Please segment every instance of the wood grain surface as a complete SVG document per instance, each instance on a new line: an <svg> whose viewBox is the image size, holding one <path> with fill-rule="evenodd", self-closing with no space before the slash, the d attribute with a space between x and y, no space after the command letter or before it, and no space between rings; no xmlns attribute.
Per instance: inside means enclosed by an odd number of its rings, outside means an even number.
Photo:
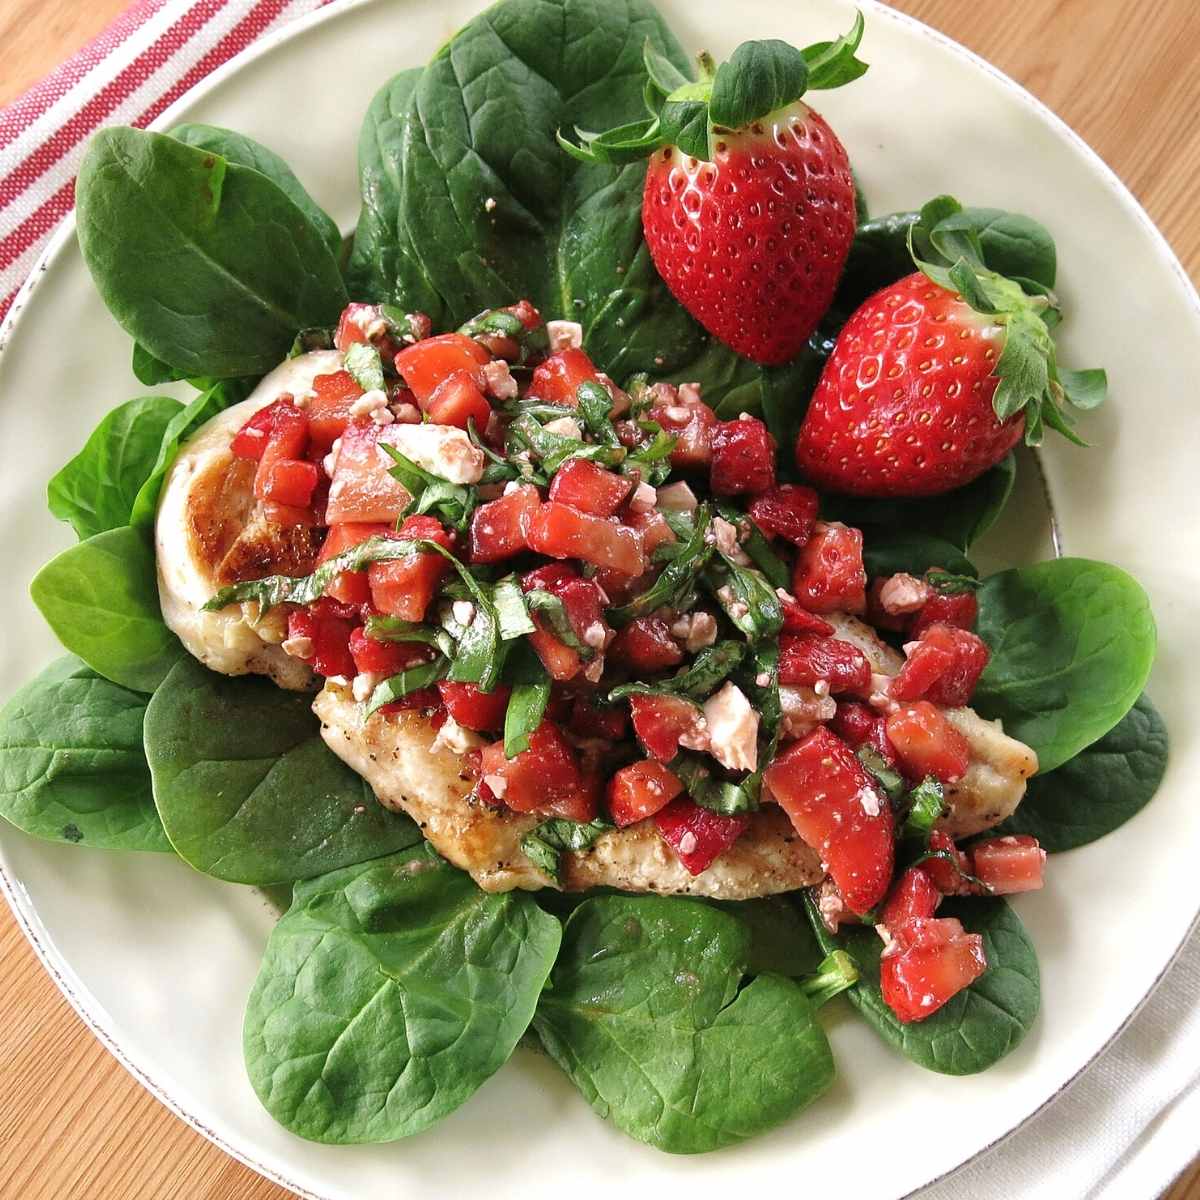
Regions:
<svg viewBox="0 0 1200 1200"><path fill-rule="evenodd" d="M284 1200L289 1194L232 1160L174 1117L122 1070L77 1018L41 968L5 906L0 906L0 1161L0 1196L29 1200ZM968 46L1021 82L1076 129L1126 181L1165 233L1194 279L1200 277L1200 213L1194 200L1194 181L1200 174L1200 72L1195 70L1194 48L1200 44L1200 5L1194 0L1153 0L1138 7L1138 35L1129 37L1129 0L1013 0L988 6L973 0L898 0L896 5ZM90 39L123 9L125 0L0 0L0 105L7 103ZM1197 1164L1170 1191L1168 1200L1200 1200L1200 1170Z"/></svg>

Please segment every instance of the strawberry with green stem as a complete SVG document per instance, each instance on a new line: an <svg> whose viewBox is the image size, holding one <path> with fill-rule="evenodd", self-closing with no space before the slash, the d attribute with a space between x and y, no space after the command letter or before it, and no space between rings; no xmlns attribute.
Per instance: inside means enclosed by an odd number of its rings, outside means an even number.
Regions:
<svg viewBox="0 0 1200 1200"><path fill-rule="evenodd" d="M843 327L817 386L797 439L795 460L807 479L818 487L847 494L877 497L915 497L939 494L966 485L1000 460L1022 439L1037 447L1047 427L1083 446L1073 427L1073 413L1094 408L1104 400L1107 384L1103 370L1072 371L1058 365L1052 331L1061 319L1057 297L1046 285L1027 278L1009 278L987 266L975 215L948 196L927 203L909 235L909 247L918 271L877 292L856 310Z"/></svg>
<svg viewBox="0 0 1200 1200"><path fill-rule="evenodd" d="M864 30L861 14L846 36L800 50L776 39L744 43L719 67L707 53L699 56L701 79L692 82L647 43L645 50L647 118L600 133L577 130L578 142L559 136L563 148L582 161L619 163L650 157L643 197L643 230L654 264L676 298L708 331L742 355L764 364L782 364L799 353L831 302L856 230L855 189L846 152L830 126L800 98L810 91L838 87L857 79L867 68L855 55Z"/></svg>

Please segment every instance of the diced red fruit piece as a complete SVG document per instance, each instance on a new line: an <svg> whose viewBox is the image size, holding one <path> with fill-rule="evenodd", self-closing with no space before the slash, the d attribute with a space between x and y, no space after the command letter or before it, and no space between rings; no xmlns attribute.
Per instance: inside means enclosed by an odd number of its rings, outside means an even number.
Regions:
<svg viewBox="0 0 1200 1200"><path fill-rule="evenodd" d="M778 536L798 546L805 544L811 534L818 513L819 501L817 493L813 489L800 485L784 484L772 488L755 497L749 507L749 515L767 537Z"/></svg>
<svg viewBox="0 0 1200 1200"><path fill-rule="evenodd" d="M789 593L779 597L783 614L782 631L786 633L807 633L830 637L835 631L835 627L804 608Z"/></svg>
<svg viewBox="0 0 1200 1200"><path fill-rule="evenodd" d="M305 609L298 609L288 615L288 638L309 638L312 644L312 654L306 659L317 673L323 676L338 676L349 678L357 673L349 644L354 625L350 618L328 614L329 610L316 605Z"/></svg>
<svg viewBox="0 0 1200 1200"><path fill-rule="evenodd" d="M609 649L609 655L613 660L628 666L635 675L660 671L679 664L683 658L683 651L671 636L667 622L659 617L643 617L635 620L621 630Z"/></svg>
<svg viewBox="0 0 1200 1200"><path fill-rule="evenodd" d="M369 344L370 340L365 331L379 316L379 306L351 301L342 312L334 336L334 345L337 350L344 352L355 343Z"/></svg>
<svg viewBox="0 0 1200 1200"><path fill-rule="evenodd" d="M537 488L527 483L494 500L479 506L472 515L469 546L470 560L475 563L488 563L500 561L528 549L527 536L530 522L541 503Z"/></svg>
<svg viewBox="0 0 1200 1200"><path fill-rule="evenodd" d="M737 841L749 823L747 815L727 816L699 806L685 796L680 796L654 815L654 821L660 835L671 848L691 875L697 876L706 870Z"/></svg>
<svg viewBox="0 0 1200 1200"><path fill-rule="evenodd" d="M599 382L596 368L586 353L580 348L568 348L549 356L534 370L527 395L555 404L573 407L577 405L577 389L583 382Z"/></svg>
<svg viewBox="0 0 1200 1200"><path fill-rule="evenodd" d="M330 525L348 522L395 522L411 498L405 488L388 473L392 461L377 446L381 428L368 418L357 418L349 424L342 435L332 479L326 513Z"/></svg>
<svg viewBox="0 0 1200 1200"><path fill-rule="evenodd" d="M267 444L273 425L276 408L281 405L293 406L290 398L283 398L260 409L249 418L234 437L231 443L231 452L238 458L255 461L260 460Z"/></svg>
<svg viewBox="0 0 1200 1200"><path fill-rule="evenodd" d="M921 644L937 644L952 653L952 663L928 690L927 696L933 703L949 707L959 707L968 704L980 677L987 665L990 655L987 645L972 632L945 625L933 625L926 629L921 636Z"/></svg>
<svg viewBox="0 0 1200 1200"><path fill-rule="evenodd" d="M898 614L890 613L882 606L881 593L888 580L885 576L871 580L867 593L866 621L876 628L897 632L907 631L912 621L912 614Z"/></svg>
<svg viewBox="0 0 1200 1200"><path fill-rule="evenodd" d="M509 760L505 755L502 740L483 748L481 754L480 775L502 803L515 811L567 816L577 820L591 820L596 814L596 798L580 770L575 752L553 721L544 720L530 736L529 748Z"/></svg>
<svg viewBox="0 0 1200 1200"><path fill-rule="evenodd" d="M895 883L879 915L879 922L890 930L913 918L931 918L943 896L922 866L908 868Z"/></svg>
<svg viewBox="0 0 1200 1200"><path fill-rule="evenodd" d="M928 875L940 892L946 895L957 895L971 892L974 888L963 876L972 873L968 856L957 848L951 835L942 830L935 829L930 836L929 851L949 855L953 862L943 858L929 858L921 864L921 869Z"/></svg>
<svg viewBox="0 0 1200 1200"><path fill-rule="evenodd" d="M572 458L566 461L555 474L549 489L549 499L569 505L580 511L601 517L613 516L622 505L633 488L633 481L626 477L618 475L584 459Z"/></svg>
<svg viewBox="0 0 1200 1200"><path fill-rule="evenodd" d="M331 526L318 556L318 565L340 554L373 536L392 534L392 526L382 523L345 523ZM368 576L366 570L351 572L342 572L333 583L325 589L325 595L347 604L358 605L369 603L371 596Z"/></svg>
<svg viewBox="0 0 1200 1200"><path fill-rule="evenodd" d="M659 545L676 541L677 539L662 513L656 510L630 513L627 519L628 526L636 531L641 538L643 554L647 560Z"/></svg>
<svg viewBox="0 0 1200 1200"><path fill-rule="evenodd" d="M421 643L409 643L385 641L368 636L362 627L353 629L349 639L349 648L357 673L367 673L385 677L397 674L416 664L429 660L429 648Z"/></svg>
<svg viewBox="0 0 1200 1200"><path fill-rule="evenodd" d="M936 682L954 663L954 652L934 641L922 640L911 648L901 669L889 685L889 696L900 702L924 698Z"/></svg>
<svg viewBox="0 0 1200 1200"><path fill-rule="evenodd" d="M490 693L481 691L475 684L454 682L442 680L436 685L442 701L450 715L459 726L476 731L490 731L500 729L503 725L511 689L505 685L498 686Z"/></svg>
<svg viewBox="0 0 1200 1200"><path fill-rule="evenodd" d="M787 813L800 837L819 854L851 911L861 915L880 903L887 891L893 871L893 823L890 807L851 749L823 725L802 740L795 742L768 766L763 779L771 793Z"/></svg>
<svg viewBox="0 0 1200 1200"><path fill-rule="evenodd" d="M759 494L775 487L776 443L763 422L756 418L743 416L731 421L720 422L712 431L710 477L712 490L717 494L730 495L746 493Z"/></svg>
<svg viewBox="0 0 1200 1200"><path fill-rule="evenodd" d="M812 534L798 555L794 573L792 590L800 604L810 612L823 613L839 611L862 613L866 605L866 574L863 562L863 536L861 531L837 522L824 523L819 522L814 525Z"/></svg>
<svg viewBox="0 0 1200 1200"><path fill-rule="evenodd" d="M618 827L624 827L654 815L683 792L683 784L669 769L653 759L647 759L623 767L613 775L608 786L608 807L613 820Z"/></svg>
<svg viewBox="0 0 1200 1200"><path fill-rule="evenodd" d="M664 431L677 439L669 459L673 468L684 470L708 467L712 458L712 434L719 421L712 409L701 400L695 390L684 386L677 394L669 393L668 397L654 403L647 414L649 419L659 424Z"/></svg>
<svg viewBox="0 0 1200 1200"><path fill-rule="evenodd" d="M603 705L596 702L590 692L574 697L569 718L569 726L572 733L582 738L595 738L614 742L623 739L628 725L628 715L622 705Z"/></svg>
<svg viewBox="0 0 1200 1200"><path fill-rule="evenodd" d="M1008 835L977 842L970 847L971 871L988 889L991 894L1011 894L1040 889L1044 885L1043 873L1046 855L1035 838L1029 835Z"/></svg>
<svg viewBox="0 0 1200 1200"><path fill-rule="evenodd" d="M886 719L887 735L905 775L917 781L930 774L944 783L954 783L961 779L969 766L970 752L967 741L938 708L928 701L919 701L901 708Z"/></svg>
<svg viewBox="0 0 1200 1200"><path fill-rule="evenodd" d="M909 1023L925 1019L983 974L987 966L981 935L964 933L960 922L952 918L915 918L888 929L895 942L880 959L880 983L883 999L902 1022Z"/></svg>
<svg viewBox="0 0 1200 1200"><path fill-rule="evenodd" d="M945 595L935 591L934 595L929 599L916 615L911 628L911 636L918 638L929 626L941 624L967 630L973 629L978 615L978 600L973 590L950 595Z"/></svg>
<svg viewBox="0 0 1200 1200"><path fill-rule="evenodd" d="M895 752L887 738L885 718L862 702L842 699L838 703L835 717L830 723L830 728L853 748L857 749L865 744L874 749L890 767L896 764Z"/></svg>
<svg viewBox="0 0 1200 1200"><path fill-rule="evenodd" d="M315 377L312 388L315 395L309 399L306 411L310 421L310 440L314 454L322 456L329 452L335 439L341 436L352 419L351 407L363 394L362 389L348 372L343 370Z"/></svg>
<svg viewBox="0 0 1200 1200"><path fill-rule="evenodd" d="M871 681L871 665L862 650L853 644L840 639L812 634L783 635L780 640L779 682L786 685L812 687L822 681L828 682L831 693L853 692L863 694L869 693Z"/></svg>
<svg viewBox="0 0 1200 1200"><path fill-rule="evenodd" d="M308 418L289 401L278 401L270 406L271 418L266 444L258 458L258 465L254 482L254 494L259 500L268 501L273 499L267 492L274 475L275 465L286 460L303 460L308 445ZM276 498L274 503L285 503Z"/></svg>
<svg viewBox="0 0 1200 1200"><path fill-rule="evenodd" d="M471 371L459 370L453 372L437 385L424 407L431 423L467 430L471 421L479 432L486 428L493 410Z"/></svg>
<svg viewBox="0 0 1200 1200"><path fill-rule="evenodd" d="M455 333L448 333L424 339L399 351L394 360L395 369L415 396L419 405L425 409L439 384L457 371L465 371L481 392L485 384L481 366L492 358L488 351L466 335Z"/></svg>
<svg viewBox="0 0 1200 1200"><path fill-rule="evenodd" d="M379 612L411 621L421 621L439 585L451 566L442 555L432 551L416 551L396 560L372 563L368 569L372 603ZM449 549L454 541L435 519L425 516L407 517L399 531L400 537L435 541Z"/></svg>
<svg viewBox="0 0 1200 1200"><path fill-rule="evenodd" d="M681 739L697 732L702 716L700 708L690 701L674 696L635 695L630 697L631 715L635 733L649 754L661 761L668 762L677 754Z"/></svg>
<svg viewBox="0 0 1200 1200"><path fill-rule="evenodd" d="M549 631L537 614L532 614L531 618L536 628L534 632L527 635L530 643L553 680L560 682L564 682L573 678L581 671L583 663L578 652Z"/></svg>
<svg viewBox="0 0 1200 1200"><path fill-rule="evenodd" d="M527 299L522 299L511 305L505 310L516 316L520 320L527 331L531 331L543 324L543 319L537 308Z"/></svg>
<svg viewBox="0 0 1200 1200"><path fill-rule="evenodd" d="M316 466L310 462L292 459L281 459L272 464L266 473L263 488L263 499L287 506L303 508L310 504L318 482L318 471Z"/></svg>
<svg viewBox="0 0 1200 1200"><path fill-rule="evenodd" d="M605 519L587 514L562 503L548 502L541 505L530 521L528 540L530 548L547 556L560 559L575 558L633 576L641 575L645 568L641 539L635 531Z"/></svg>
<svg viewBox="0 0 1200 1200"><path fill-rule="evenodd" d="M556 595L566 583L582 577L574 567L561 563L547 563L528 572L521 577L521 588L526 593L535 590L544 590Z"/></svg>

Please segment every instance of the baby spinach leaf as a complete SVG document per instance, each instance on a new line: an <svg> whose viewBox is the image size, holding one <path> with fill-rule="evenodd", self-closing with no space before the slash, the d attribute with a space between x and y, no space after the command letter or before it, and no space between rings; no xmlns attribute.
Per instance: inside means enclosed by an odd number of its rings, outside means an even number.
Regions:
<svg viewBox="0 0 1200 1200"><path fill-rule="evenodd" d="M776 974L762 974L742 987L751 949L751 934L738 918L691 899L613 896L585 900L566 921L561 953L537 1008L534 1027L546 1048L597 1112L634 1138L673 1153L699 1153L735 1143L773 1127L816 1099L833 1082L833 1056L812 1004L796 984Z"/></svg>
<svg viewBox="0 0 1200 1200"><path fill-rule="evenodd" d="M153 779L155 800L167 834L179 855L198 870L221 879L248 884L270 884L312 877L345 865L362 862L411 845L422 839L417 826L407 817L383 808L363 779L324 746L308 694L286 691L261 677L229 677L210 672L188 655L177 665L152 698L145 720L145 751Z"/></svg>
<svg viewBox="0 0 1200 1200"><path fill-rule="evenodd" d="M1168 735L1164 720L1144 694L1116 726L1073 758L1048 774L1040 774L1031 779L1020 807L994 831L1006 834L1032 834L1048 852L1060 852L1087 844L1115 830L1138 813L1156 793L1167 767Z"/></svg>
<svg viewBox="0 0 1200 1200"><path fill-rule="evenodd" d="M1144 689L1154 659L1156 634L1148 599L1137 581L1115 566L1085 559L1065 558L1002 572L987 579L978 592L980 611L977 630L992 652L972 702L982 715L1003 720L1006 732L1036 750L1042 772L1052 771L1108 732L1126 715Z"/></svg>
<svg viewBox="0 0 1200 1200"><path fill-rule="evenodd" d="M868 532L864 539L864 562L869 578L883 577L902 572L920 576L934 566L956 575L975 577L978 573L974 566L953 544L938 537L919 533L911 534L889 530L876 533Z"/></svg>
<svg viewBox="0 0 1200 1200"><path fill-rule="evenodd" d="M814 932L825 950L845 949L859 970L859 982L847 992L848 998L877 1033L909 1059L927 1069L949 1075L973 1074L988 1068L1016 1048L1032 1026L1040 1007L1040 975L1035 950L1017 916L1001 898L947 898L938 910L938 917L958 917L966 930L982 934L988 968L982 976L922 1022L903 1024L883 1001L878 982L878 964L883 942L871 927L859 927L837 936L829 934L810 902L805 903Z"/></svg>
<svg viewBox="0 0 1200 1200"><path fill-rule="evenodd" d="M746 971L753 976L771 972L793 978L802 978L816 973L825 955L800 907L784 895L742 901L706 901L722 911L737 917L749 930L751 939Z"/></svg>
<svg viewBox="0 0 1200 1200"><path fill-rule="evenodd" d="M423 847L343 869L296 886L292 905L272 931L244 1022L244 1051L250 1080L268 1112L291 1132L314 1141L341 1144L392 1141L419 1132L459 1106L508 1059L529 1023L561 942L560 924L524 892L488 893Z"/></svg>
<svg viewBox="0 0 1200 1200"><path fill-rule="evenodd" d="M131 369L136 379L144 385L152 387L164 383L177 381L186 377L185 373L158 358L138 343L134 341L131 360Z"/></svg>
<svg viewBox="0 0 1200 1200"><path fill-rule="evenodd" d="M192 375L227 377L265 373L285 356L299 328L334 323L347 299L335 258L306 215L277 184L258 171L161 134L113 126L95 134L80 169L77 185L77 226L81 250L99 292L117 322L152 355Z"/></svg>
<svg viewBox="0 0 1200 1200"><path fill-rule="evenodd" d="M166 851L171 849L154 806L149 771L142 748L142 729L147 697L109 682L71 655L57 661L18 691L0 711L0 815L27 833L50 840L106 849Z"/></svg>
<svg viewBox="0 0 1200 1200"><path fill-rule="evenodd" d="M60 553L41 569L29 586L32 599L65 648L83 659L90 667L113 682L136 691L152 692L185 651L161 617L153 547L143 531L126 526L102 532Z"/></svg>
<svg viewBox="0 0 1200 1200"><path fill-rule="evenodd" d="M288 165L279 155L247 136L225 128L199 123L187 123L170 130L170 136L188 145L220 155L228 161L257 171L275 184L298 208L317 232L336 261L340 257L342 242L341 234L335 222L314 200Z"/></svg>
<svg viewBox="0 0 1200 1200"><path fill-rule="evenodd" d="M129 524L137 494L154 469L165 431L184 406L170 397L150 396L131 400L110 411L89 438L83 449L52 478L48 486L48 507L54 516L71 524L80 540Z"/></svg>

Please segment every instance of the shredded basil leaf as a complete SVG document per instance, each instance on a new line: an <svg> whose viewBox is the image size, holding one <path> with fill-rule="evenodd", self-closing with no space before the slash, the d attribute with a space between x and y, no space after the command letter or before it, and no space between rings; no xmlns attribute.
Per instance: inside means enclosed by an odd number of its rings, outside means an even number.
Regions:
<svg viewBox="0 0 1200 1200"><path fill-rule="evenodd" d="M504 753L510 759L529 748L530 737L542 721L551 694L551 679L533 648L527 641L519 641L515 646L508 661L505 677L512 687L504 723Z"/></svg>
<svg viewBox="0 0 1200 1200"><path fill-rule="evenodd" d="M368 343L355 342L348 348L343 357L345 369L365 392L382 391L385 386L382 364L378 350Z"/></svg>
<svg viewBox="0 0 1200 1200"><path fill-rule="evenodd" d="M713 778L713 769L705 758L694 754L682 753L673 760L670 767L684 785L691 799L699 806L724 815L736 815L757 810L759 806L759 793L761 782L761 772L754 772L738 783Z"/></svg>
<svg viewBox="0 0 1200 1200"><path fill-rule="evenodd" d="M714 549L703 540L710 514L707 505L701 505L697 510L694 526L691 535L648 590L624 605L608 610L608 620L613 626L620 627L661 607L666 607L681 611L690 607L694 601L696 579L712 557Z"/></svg>
<svg viewBox="0 0 1200 1200"><path fill-rule="evenodd" d="M887 763L878 750L868 744L864 744L857 749L856 755L862 765L878 784L893 805L899 801L906 791L906 785L902 775Z"/></svg>
<svg viewBox="0 0 1200 1200"><path fill-rule="evenodd" d="M376 444L385 451L395 464L388 473L405 487L412 499L400 516L434 514L446 523L461 531L467 528L472 513L478 502L478 491L473 487L456 484L421 467L388 443L381 441Z"/></svg>
<svg viewBox="0 0 1200 1200"><path fill-rule="evenodd" d="M543 822L522 837L520 847L534 864L557 883L561 885L561 852L566 851L580 851L590 848L602 834L613 828L611 823L601 818L588 823L577 822L559 818L554 818Z"/></svg>
<svg viewBox="0 0 1200 1200"><path fill-rule="evenodd" d="M534 632L536 627L530 618L524 595L520 585L514 577L508 576L496 583L493 588L493 600L497 614L500 637L502 641L509 641L521 636Z"/></svg>
<svg viewBox="0 0 1200 1200"><path fill-rule="evenodd" d="M414 692L428 687L446 677L448 662L443 656L431 662L415 665L386 679L375 688L365 706L364 715L369 716L382 707Z"/></svg>

